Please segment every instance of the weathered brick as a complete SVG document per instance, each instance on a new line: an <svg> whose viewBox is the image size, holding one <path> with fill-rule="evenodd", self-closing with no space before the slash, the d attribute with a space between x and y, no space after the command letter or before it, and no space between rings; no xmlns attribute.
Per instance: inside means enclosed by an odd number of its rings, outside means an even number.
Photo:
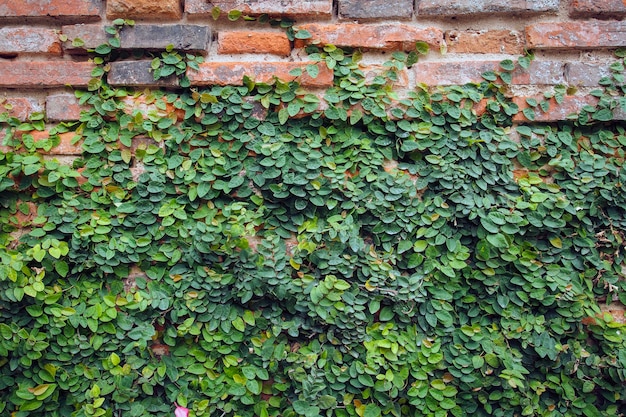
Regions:
<svg viewBox="0 0 626 417"><path fill-rule="evenodd" d="M0 29L0 54L8 54L37 53L41 54L58 55L62 55L62 50L58 34L53 29L47 29L31 27L6 27Z"/></svg>
<svg viewBox="0 0 626 417"><path fill-rule="evenodd" d="M81 112L88 107L80 105L78 99L72 94L62 93L60 94L54 94L46 96L46 117L49 122L68 121L72 121L79 120Z"/></svg>
<svg viewBox="0 0 626 417"><path fill-rule="evenodd" d="M192 84L197 86L218 85L242 85L243 77L247 76L259 82L270 83L276 78L286 82L295 80L308 87L327 87L333 84L333 73L324 64L318 64L319 72L318 76L315 78L310 77L304 68L312 62L205 62L200 65L199 71L189 70L188 75ZM289 72L297 68L302 69L302 76L292 76Z"/></svg>
<svg viewBox="0 0 626 417"><path fill-rule="evenodd" d="M454 30L446 32L445 38L448 52L453 53L492 53L515 54L523 54L525 46L524 36L520 32L511 30L495 30L473 31L459 31Z"/></svg>
<svg viewBox="0 0 626 417"><path fill-rule="evenodd" d="M91 77L91 72L94 67L94 63L86 62L56 61L6 61L0 63L0 87L17 88L52 88L63 87L69 85L76 87L86 87Z"/></svg>
<svg viewBox="0 0 626 417"><path fill-rule="evenodd" d="M363 72L367 84L371 84L376 77L382 75L390 69L384 65L376 64L369 64L367 65L362 65L359 69ZM400 70L396 70L397 80L393 82L393 86L399 88L404 88L409 87L409 70L405 69Z"/></svg>
<svg viewBox="0 0 626 417"><path fill-rule="evenodd" d="M609 17L613 18L626 16L626 3L622 0L572 0L570 4L570 16L575 17Z"/></svg>
<svg viewBox="0 0 626 417"><path fill-rule="evenodd" d="M315 41L319 41L323 44L331 44L343 47L359 47L367 49L394 50L415 50L415 41L422 41L428 43L431 47L438 49L443 39L443 33L440 29L432 27L428 28L420 28L406 24L313 24L297 25L298 29L308 30L313 37L305 41L297 41L296 46Z"/></svg>
<svg viewBox="0 0 626 417"><path fill-rule="evenodd" d="M83 53L88 49L94 49L98 46L107 42L108 36L105 31L105 26L99 23L95 24L79 24L62 26L61 33L68 39L63 44L63 49L71 53L79 52ZM78 42L75 46L74 42Z"/></svg>
<svg viewBox="0 0 626 417"><path fill-rule="evenodd" d="M582 108L587 105L593 105L597 104L598 98L588 95L581 96L565 96L561 104L557 104L553 98L549 100L550 105L548 111L544 112L536 108L534 122L553 122L567 120L570 115L579 113ZM530 106L526 102L527 97L514 97L513 102L518 105L520 112L513 117L513 122L528 122L529 120L523 115L522 111ZM543 100L543 96L532 97L538 101Z"/></svg>
<svg viewBox="0 0 626 417"><path fill-rule="evenodd" d="M413 0L370 0L366 1L358 0L339 0L338 5L338 11L340 19L356 19L360 20L383 19L411 19L413 12Z"/></svg>
<svg viewBox="0 0 626 417"><path fill-rule="evenodd" d="M111 19L119 18L142 19L174 19L179 20L182 16L182 8L179 0L108 0L106 10L107 17Z"/></svg>
<svg viewBox="0 0 626 417"><path fill-rule="evenodd" d="M124 49L139 49L162 50L171 45L177 50L206 53L209 47L211 36L211 31L208 26L179 24L180 25L136 25L131 28L124 28L121 32L120 36L121 46Z"/></svg>
<svg viewBox="0 0 626 417"><path fill-rule="evenodd" d="M626 22L614 21L608 21L606 22L562 22L540 23L533 24L526 27L526 34L527 46L532 49L570 49L593 48L605 48L620 47L626 45Z"/></svg>
<svg viewBox="0 0 626 417"><path fill-rule="evenodd" d="M271 32L265 31L261 32L255 31L228 31L218 33L218 53L223 54L241 54L246 53L269 54L284 56L288 56L291 52L291 44L285 33L281 32Z"/></svg>
<svg viewBox="0 0 626 417"><path fill-rule="evenodd" d="M44 1L38 0L0 0L0 17L5 18L62 18L65 20L70 20L91 21L100 19L101 8L102 0L48 0Z"/></svg>
<svg viewBox="0 0 626 417"><path fill-rule="evenodd" d="M329 18L332 14L332 0L213 0L209 1L203 0L185 0L185 12L191 17L203 17L210 16L213 9L217 7L224 12L234 10L238 10L248 15L256 15L267 14L273 16L283 16L295 18Z"/></svg>
<svg viewBox="0 0 626 417"><path fill-rule="evenodd" d="M558 12L559 0L501 0L483 1L467 0L463 1L453 0L421 0L418 4L417 15L447 16L468 15L488 14L497 13L528 13L551 12Z"/></svg>
<svg viewBox="0 0 626 417"><path fill-rule="evenodd" d="M27 120L34 113L43 111L43 105L37 99L29 97L9 97L7 98L0 98L0 113L7 112L10 117L14 117L22 121Z"/></svg>
<svg viewBox="0 0 626 417"><path fill-rule="evenodd" d="M110 66L110 70L108 74L108 83L115 86L155 87L173 87L178 86L178 79L173 76L168 77L163 79L155 80L151 66L151 61L147 60L142 60L138 61L126 61L112 62Z"/></svg>
<svg viewBox="0 0 626 417"><path fill-rule="evenodd" d="M480 82L484 79L480 76L487 71L500 71L499 61L485 60L483 61L424 62L416 63L412 68L417 83L424 83L428 85L460 85L473 82ZM564 80L562 63L555 61L533 61L528 70L516 69L512 75L512 83L516 85L549 85L562 84Z"/></svg>
<svg viewBox="0 0 626 417"><path fill-rule="evenodd" d="M601 78L609 76L611 72L608 66L596 63L569 62L564 65L566 80L568 84L576 86L598 86Z"/></svg>
<svg viewBox="0 0 626 417"><path fill-rule="evenodd" d="M124 27L120 33L120 49L165 50L170 44L177 50L192 52L199 52L205 54L209 48L211 39L211 31L208 26L198 25L158 25L138 24L132 27ZM105 26L98 24L63 25L62 32L68 38L63 47L70 52L82 52L87 49L93 49L102 44L107 42L109 36L105 31ZM78 39L82 41L80 46L73 46L74 39Z"/></svg>

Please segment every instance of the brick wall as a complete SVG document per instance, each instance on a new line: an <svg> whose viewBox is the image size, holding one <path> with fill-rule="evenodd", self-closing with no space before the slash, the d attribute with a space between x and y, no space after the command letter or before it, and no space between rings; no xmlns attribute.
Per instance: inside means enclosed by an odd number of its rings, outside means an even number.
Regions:
<svg viewBox="0 0 626 417"><path fill-rule="evenodd" d="M78 119L79 111L71 90L87 86L93 66L86 58L86 49L96 47L106 40L104 27L119 17L136 19L136 27L122 31L122 49L162 49L171 43L178 49L204 55L206 59L199 71L189 74L193 85L239 84L245 74L262 81L273 77L290 78L289 70L308 64L301 50L305 41L290 42L282 30L258 23L227 20L225 12L235 8L251 16L265 15L294 18L299 28L307 29L316 40L346 47L360 47L366 51L366 63L373 66L386 60L391 51L412 49L416 41L428 42L432 51L401 78L408 90L416 84L447 85L479 80L481 72L496 68L500 60L522 54L528 49L537 56L529 70L513 78L513 91L522 96L541 92L556 84L573 85L581 98L571 98L571 110L588 102L584 96L608 70L606 63L613 49L626 45L626 3L618 0L466 1L438 0L290 0L216 0L69 0L30 1L0 0L0 103L14 116L25 120L34 112L44 112L49 122ZM157 87L145 61L114 62L109 77L110 84L144 87ZM331 73L323 72L317 79L303 78L301 82L312 87L324 87L332 81ZM543 120L557 120L563 117L563 111L541 116ZM211 12L216 5L224 12L218 20L212 19ZM83 40L83 46L73 46L72 39Z"/></svg>
<svg viewBox="0 0 626 417"><path fill-rule="evenodd" d="M34 113L44 113L46 123L77 120L81 110L72 91L88 86L94 64L87 59L86 50L98 46L106 40L104 28L117 18L136 19L136 26L122 31L121 48L160 50L171 44L179 50L205 55L199 71L188 74L193 86L240 84L244 74L263 82L277 77L291 80L290 70L309 64L301 48L313 40L365 50L363 64L374 69L388 58L392 51L410 50L418 40L429 44L431 52L400 77L399 88L413 89L419 82L432 86L458 84L480 80L484 71L496 69L500 60L517 57L529 49L537 56L527 71L516 71L512 81L512 91L523 106L525 97L537 95L560 83L574 87L562 106L539 116L540 121L558 121L595 100L588 93L607 72L613 49L626 46L626 1L616 0L328 0L0 0L0 111L25 121ZM175 86L164 82L154 83L148 61L127 60L112 63L108 81L114 85L158 88ZM281 29L254 22L230 21L224 13L235 8L251 16L267 15L295 19L298 27L309 31L314 36L311 40L291 42ZM62 137L60 143L48 152L67 162L80 153L80 144L73 144L70 137ZM323 88L332 84L332 73L322 70L319 77L299 79L310 88ZM217 6L224 12L218 20L212 18L212 9ZM38 132L34 140L45 140L47 132ZM72 43L74 39L82 40L81 47ZM520 114L516 120L526 122Z"/></svg>

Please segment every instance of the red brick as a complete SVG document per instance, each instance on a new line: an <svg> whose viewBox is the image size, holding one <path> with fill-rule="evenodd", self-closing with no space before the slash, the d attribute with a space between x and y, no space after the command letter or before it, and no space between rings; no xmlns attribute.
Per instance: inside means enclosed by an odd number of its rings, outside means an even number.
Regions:
<svg viewBox="0 0 626 417"><path fill-rule="evenodd" d="M291 44L285 33L281 32L265 32L243 31L229 31L218 33L218 53L223 54L241 54L246 53L269 54L284 56L288 56L291 52Z"/></svg>
<svg viewBox="0 0 626 417"><path fill-rule="evenodd" d="M30 201L26 202L19 200L15 203L17 203L17 209L14 215L9 218L13 224L21 227L30 225L33 220L37 217L38 207L34 202ZM26 213L22 212L22 208L25 208Z"/></svg>
<svg viewBox="0 0 626 417"><path fill-rule="evenodd" d="M9 18L21 18L25 17L40 18L60 18L78 20L96 20L100 18L102 0L48 0L44 1L38 0L0 0L0 17Z"/></svg>
<svg viewBox="0 0 626 417"><path fill-rule="evenodd" d="M111 19L119 18L142 19L174 19L179 20L182 16L182 8L179 0L107 0L106 16Z"/></svg>
<svg viewBox="0 0 626 417"><path fill-rule="evenodd" d="M327 87L332 85L333 79L333 72L322 64L317 64L319 69L319 73L317 77L313 78L308 75L305 68L311 62L207 62L200 64L199 71L189 71L188 75L191 81L192 85L198 86L217 85L242 85L243 76L247 76L259 82L271 83L275 77L283 81L299 81L303 86L314 87ZM290 74L290 71L298 68L302 69L302 75L298 77Z"/></svg>
<svg viewBox="0 0 626 417"><path fill-rule="evenodd" d="M570 49L593 48L605 48L620 47L626 45L626 22L610 21L605 22L564 22L542 23L533 24L526 27L526 37L528 49Z"/></svg>
<svg viewBox="0 0 626 417"><path fill-rule="evenodd" d="M437 28L420 28L406 24L310 24L298 25L297 29L308 30L313 37L305 41L298 41L295 46L301 46L305 43L310 43L314 41L319 41L323 44L331 44L342 47L348 47L385 50L403 50L407 51L414 50L416 41L422 41L427 43L432 47L438 49L443 38L443 32Z"/></svg>
<svg viewBox="0 0 626 417"><path fill-rule="evenodd" d="M218 7L225 15L228 11L235 10L242 11L245 15L257 16L263 14L267 14L273 16L283 16L295 18L330 18L332 15L332 0L252 0L214 0L210 1L202 0L185 0L185 12L191 17L206 17L210 16L214 7Z"/></svg>
<svg viewBox="0 0 626 417"><path fill-rule="evenodd" d="M544 112L537 107L535 113L535 122L551 122L567 120L569 115L579 113L582 108L587 105L597 105L598 98L588 95L582 96L565 96L563 101L558 105L554 99L549 100L550 106L548 111ZM513 117L513 122L528 122L529 120L523 115L522 110L529 107L526 101L527 97L514 97L513 102L519 106L520 112ZM532 97L538 101L543 100L543 96Z"/></svg>
<svg viewBox="0 0 626 417"><path fill-rule="evenodd" d="M545 0L541 1L531 0L501 0L479 1L467 0L463 1L455 0L422 0L418 2L417 15L444 16L473 15L500 13L512 13L521 14L528 13L557 12L559 7L559 0Z"/></svg>
<svg viewBox="0 0 626 417"><path fill-rule="evenodd" d="M11 54L34 53L56 55L62 55L62 50L58 34L53 29L48 29L29 27L0 28L0 54Z"/></svg>
<svg viewBox="0 0 626 417"><path fill-rule="evenodd" d="M14 117L22 121L26 120L34 113L43 111L43 106L39 101L33 98L23 97L11 97L7 98L0 98L0 113L8 112L10 117Z"/></svg>
<svg viewBox="0 0 626 417"><path fill-rule="evenodd" d="M94 64L87 62L53 61L35 61L31 62L21 61L8 61L4 62L0 62L0 87L17 88L53 88L62 87L69 85L76 87L86 87L91 77L91 72L94 67Z"/></svg>
<svg viewBox="0 0 626 417"><path fill-rule="evenodd" d="M61 93L63 94L55 94L47 96L46 101L46 119L51 122L66 121L74 121L79 120L81 111L86 110L87 106L81 106L77 98L72 94Z"/></svg>
<svg viewBox="0 0 626 417"><path fill-rule="evenodd" d="M519 32L508 30L463 31L452 30L447 32L445 37L447 46L447 51L451 53L492 53L515 54L523 54L525 46L524 36Z"/></svg>
<svg viewBox="0 0 626 417"><path fill-rule="evenodd" d="M500 71L499 61L485 60L482 61L425 62L420 62L414 65L411 70L415 75L415 82L430 85L460 85L468 83L483 81L482 74L488 71ZM552 85L564 83L562 63L555 61L533 61L528 70L516 69L512 75L512 83L516 85Z"/></svg>
<svg viewBox="0 0 626 417"><path fill-rule="evenodd" d="M609 17L613 18L618 17L622 17L626 15L626 2L623 0L572 0L570 4L570 16L575 17Z"/></svg>

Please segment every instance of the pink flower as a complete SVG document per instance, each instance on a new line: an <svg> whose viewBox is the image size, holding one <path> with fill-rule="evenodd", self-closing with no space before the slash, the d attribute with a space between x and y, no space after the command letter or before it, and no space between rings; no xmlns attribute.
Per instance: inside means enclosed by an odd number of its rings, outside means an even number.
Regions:
<svg viewBox="0 0 626 417"><path fill-rule="evenodd" d="M176 408L175 411L175 417L188 417L189 413L189 409L178 405L179 404L175 403Z"/></svg>

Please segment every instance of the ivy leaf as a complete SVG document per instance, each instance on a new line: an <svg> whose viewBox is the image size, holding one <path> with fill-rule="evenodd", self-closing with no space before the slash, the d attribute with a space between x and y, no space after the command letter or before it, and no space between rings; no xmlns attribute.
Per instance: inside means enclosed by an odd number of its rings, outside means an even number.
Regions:
<svg viewBox="0 0 626 417"><path fill-rule="evenodd" d="M487 241L497 248L507 248L509 247L509 243L507 239L504 235L500 233L495 233L497 234L491 234L486 237Z"/></svg>
<svg viewBox="0 0 626 417"><path fill-rule="evenodd" d="M316 79L319 74L319 69L318 65L314 64L310 64L306 66L306 70L309 76Z"/></svg>
<svg viewBox="0 0 626 417"><path fill-rule="evenodd" d="M381 410L377 405L373 404L368 404L365 408L364 412L363 413L363 417L380 417L381 415Z"/></svg>
<svg viewBox="0 0 626 417"><path fill-rule="evenodd" d="M429 53L429 51L430 47L429 47L428 43L427 43L423 41L417 41L415 45L415 46L417 53L424 55Z"/></svg>
<svg viewBox="0 0 626 417"><path fill-rule="evenodd" d="M307 30L301 29L299 29L295 31L295 38L304 40L305 39L309 39L312 37L311 33Z"/></svg>

